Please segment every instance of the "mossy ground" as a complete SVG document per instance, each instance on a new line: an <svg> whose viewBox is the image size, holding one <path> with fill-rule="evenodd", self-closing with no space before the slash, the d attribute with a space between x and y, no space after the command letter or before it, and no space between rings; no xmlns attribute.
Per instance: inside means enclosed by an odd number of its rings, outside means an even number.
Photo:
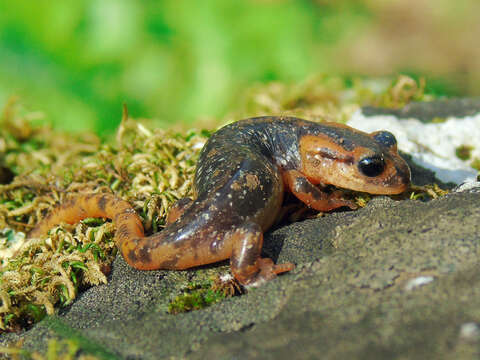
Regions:
<svg viewBox="0 0 480 360"><path fill-rule="evenodd" d="M32 352L22 349L21 344L16 344L15 346L7 347L0 347L0 352L14 360L21 359L44 360L71 360L75 359L82 360L95 360L100 359L94 355L86 354L79 354L80 348L79 344L72 340L66 340L58 341L53 339L48 342L47 350L45 354L41 354L37 352Z"/></svg>
<svg viewBox="0 0 480 360"><path fill-rule="evenodd" d="M221 291L214 289L212 281L204 281L206 282L192 283L188 284L181 294L174 298L169 305L168 313L175 314L204 308L220 301L226 297L226 294Z"/></svg>
<svg viewBox="0 0 480 360"><path fill-rule="evenodd" d="M195 164L200 150L209 135L208 131L194 130L181 134L154 128L148 120L137 121L128 117L125 112L113 142L102 141L93 134L69 134L59 133L47 126L33 124L42 114L25 110L18 102L12 100L4 109L0 134L0 166L14 175L13 179L8 177L0 187L0 229L7 229L0 238L4 248L9 248L22 233L27 233L54 206L73 194L89 192L112 192L131 203L141 217L147 234L159 231L164 224L167 209L175 200L190 195ZM0 332L20 330L54 312L55 306L69 304L82 288L106 282L109 268L116 251L112 238L114 229L111 223L88 220L73 226L63 225L51 230L48 239L34 239L23 242L13 257L3 258L0 270ZM314 77L300 84L290 85L275 83L252 87L239 102L238 108L216 125L255 115L293 115L314 120L344 121L354 111L363 105L400 107L412 100L427 100L431 97L424 94L425 83L403 76L383 86L381 91L373 89L366 80L346 81L338 78ZM206 301L207 305L216 301Z"/></svg>

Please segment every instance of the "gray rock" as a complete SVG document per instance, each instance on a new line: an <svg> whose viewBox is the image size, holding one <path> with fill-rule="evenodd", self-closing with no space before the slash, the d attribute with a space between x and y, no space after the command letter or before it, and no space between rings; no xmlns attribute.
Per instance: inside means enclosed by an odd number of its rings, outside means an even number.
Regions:
<svg viewBox="0 0 480 360"><path fill-rule="evenodd" d="M219 266L189 271L164 271L142 272L129 268L120 257L115 261L109 284L86 290L72 306L40 323L24 335L26 347L38 348L51 336L73 338L85 349L103 358L155 359L173 357L229 359L240 358L290 359L295 358L358 358L381 359L402 357L412 359L468 358L480 350L480 339L466 339L461 336L463 324L480 323L480 276L478 261L480 250L480 194L473 189L427 202L413 201L395 201L385 197L376 198L365 208L357 211L332 213L326 216L284 226L266 236L266 252L277 257L278 262L292 261L299 264L294 271L242 296L228 299L207 309L173 316L166 313L167 302L179 291L179 285L203 272L217 271ZM421 276L434 278L422 286L408 287L408 281ZM221 271L226 271L227 265L220 265Z"/></svg>
<svg viewBox="0 0 480 360"><path fill-rule="evenodd" d="M382 108L368 106L363 108L362 111L365 116L386 115L392 115L401 118L415 118L423 122L429 122L435 118L460 117L472 116L480 113L480 98L452 98L450 99L445 99L428 102L412 102L400 109Z"/></svg>

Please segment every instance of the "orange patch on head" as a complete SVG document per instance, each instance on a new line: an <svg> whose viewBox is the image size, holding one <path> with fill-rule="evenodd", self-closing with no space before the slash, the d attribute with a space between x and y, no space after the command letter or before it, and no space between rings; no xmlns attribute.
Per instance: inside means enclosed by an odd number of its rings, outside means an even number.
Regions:
<svg viewBox="0 0 480 360"><path fill-rule="evenodd" d="M368 134L352 129L352 136L349 140L351 151L346 150L342 145L342 138L332 139L323 134L313 135L306 135L300 138L299 147L301 158L301 166L300 171L314 184L330 184L338 187L375 194L397 194L406 190L410 184L410 171L407 164L398 154L395 146L386 146L381 142L377 141L374 136L379 133Z"/></svg>
<svg viewBox="0 0 480 360"><path fill-rule="evenodd" d="M353 160L352 154L346 151L339 145L333 142L326 136L305 135L300 140L299 145L299 149L301 157L301 171L312 183L316 184L320 183L333 184L332 181L335 176L331 171L334 170L333 166L335 163L342 162L351 163Z"/></svg>

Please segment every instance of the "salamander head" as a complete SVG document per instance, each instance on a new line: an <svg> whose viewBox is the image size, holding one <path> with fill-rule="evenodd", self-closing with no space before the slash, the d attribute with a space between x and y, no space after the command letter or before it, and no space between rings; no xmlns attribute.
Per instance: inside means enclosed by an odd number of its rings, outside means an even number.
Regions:
<svg viewBox="0 0 480 360"><path fill-rule="evenodd" d="M387 131L380 131L368 134L343 125L335 124L329 125L338 130L339 136L327 136L323 133L305 134L299 139L299 148L301 156L301 171L313 184L330 184L342 188L376 194L398 194L404 192L410 185L410 170L406 162L399 156L395 137Z"/></svg>

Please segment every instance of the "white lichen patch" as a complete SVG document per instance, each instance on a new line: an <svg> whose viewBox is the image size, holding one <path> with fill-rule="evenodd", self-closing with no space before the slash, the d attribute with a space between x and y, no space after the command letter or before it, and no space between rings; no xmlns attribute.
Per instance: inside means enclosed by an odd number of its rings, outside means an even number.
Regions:
<svg viewBox="0 0 480 360"><path fill-rule="evenodd" d="M224 283L226 283L234 280L233 276L229 273L226 273L220 276L220 281Z"/></svg>
<svg viewBox="0 0 480 360"><path fill-rule="evenodd" d="M467 340L479 340L480 338L480 327L477 323L473 322L469 322L462 324L460 328L460 332L459 336L464 339Z"/></svg>
<svg viewBox="0 0 480 360"><path fill-rule="evenodd" d="M479 192L480 190L480 181L468 181L461 184L452 190L455 192L465 192L463 191Z"/></svg>
<svg viewBox="0 0 480 360"><path fill-rule="evenodd" d="M20 249L25 242L25 234L22 232L15 232L13 229L7 228L0 230L0 265L2 265L6 259L11 259L15 253Z"/></svg>
<svg viewBox="0 0 480 360"><path fill-rule="evenodd" d="M461 118L449 118L439 123L423 123L416 119L400 119L391 115L374 116L368 117L358 111L348 120L348 125L363 131L370 132L381 130L387 130L393 133L397 139L399 150L412 155L413 160L419 165L435 172L437 178L445 182L462 183L466 181L473 181L479 172L470 166L474 159L480 159L480 115ZM470 159L462 160L457 157L456 150L461 147L470 147Z"/></svg>
<svg viewBox="0 0 480 360"><path fill-rule="evenodd" d="M429 276L419 276L410 280L409 280L405 286L405 290L410 291L414 289L425 285L433 281L435 277Z"/></svg>

